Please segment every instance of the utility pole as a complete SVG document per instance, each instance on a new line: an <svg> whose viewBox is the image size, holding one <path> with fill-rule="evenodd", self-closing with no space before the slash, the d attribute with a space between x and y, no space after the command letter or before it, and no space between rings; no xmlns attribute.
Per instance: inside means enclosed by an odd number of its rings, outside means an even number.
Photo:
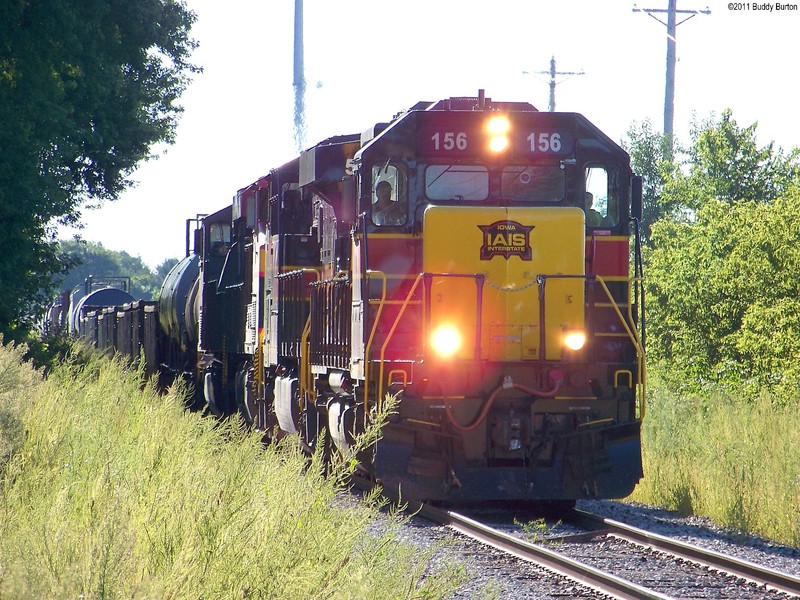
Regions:
<svg viewBox="0 0 800 600"><path fill-rule="evenodd" d="M649 8L639 9L635 3L632 12L644 12L667 28L666 86L665 91L664 124L664 133L667 138L669 155L672 156L674 124L675 69L676 65L676 27L699 14L710 14L708 7L704 10L677 10L677 0L668 0L668 6L667 10ZM655 13L667 13L667 22L662 21ZM678 14L689 16L676 23Z"/></svg>
<svg viewBox="0 0 800 600"><path fill-rule="evenodd" d="M556 70L556 61L553 55L551 58L549 71L536 71L537 74L550 74L550 81L549 85L550 89L549 104L549 112L555 112L555 89L557 84L556 79L556 75L569 75L567 76L581 75L585 74L583 70L579 72L560 72ZM523 71L524 75L528 72Z"/></svg>
<svg viewBox="0 0 800 600"><path fill-rule="evenodd" d="M294 136L298 153L304 149L306 124L305 123L305 88L306 84L304 72L304 58L303 53L304 49L303 36L303 0L295 0L294 41L293 85L295 94L294 111Z"/></svg>

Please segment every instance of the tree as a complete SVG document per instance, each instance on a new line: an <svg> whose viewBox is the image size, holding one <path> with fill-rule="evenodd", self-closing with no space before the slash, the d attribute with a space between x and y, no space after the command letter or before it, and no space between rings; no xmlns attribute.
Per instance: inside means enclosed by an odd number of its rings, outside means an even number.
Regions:
<svg viewBox="0 0 800 600"><path fill-rule="evenodd" d="M697 212L695 222L661 221L653 227L654 247L647 258L649 355L668 364L672 371L688 381L752 381L772 388L795 389L800 380L800 281L796 276L796 267L800 262L800 187L769 203L757 200L741 201L731 207L721 200L708 200Z"/></svg>
<svg viewBox="0 0 800 600"><path fill-rule="evenodd" d="M740 128L729 109L723 112L719 120L710 119L703 123L695 125L692 132L692 142L686 162L688 171L675 170L673 176L665 183L663 194L667 201L695 211L708 199L717 199L730 206L742 200L772 201L800 183L800 149L795 148L787 154L772 142L760 148L757 142L757 122L745 128Z"/></svg>
<svg viewBox="0 0 800 600"><path fill-rule="evenodd" d="M178 264L179 260L178 258L170 258L165 260L157 266L156 271L159 280L162 282L166 279L167 276L174 266Z"/></svg>
<svg viewBox="0 0 800 600"><path fill-rule="evenodd" d="M717 121L713 116L703 122L693 124L690 147L686 149L676 143L672 158L663 158L669 156L666 136L654 131L649 120L631 125L623 142L631 157L634 172L643 176L643 212L642 227L645 243L651 245L651 225L664 218L683 219L692 215L709 199L717 199L731 205L741 200L756 199L765 203L778 198L800 182L800 149L796 148L787 153L771 143L759 148L757 141L757 122L743 129L738 126L730 110L725 110Z"/></svg>
<svg viewBox="0 0 800 600"><path fill-rule="evenodd" d="M664 158L668 154L669 142L667 136L654 131L650 120L646 120L640 123L633 123L627 132L623 144L631 156L633 172L643 177L643 201L642 232L645 243L649 243L652 224L675 211L675 206L665 204L662 197L662 190L665 183L673 171L673 162Z"/></svg>
<svg viewBox="0 0 800 600"><path fill-rule="evenodd" d="M747 382L785 392L800 384L800 300L800 286L795 275L800 256L800 149L786 153L772 144L758 146L756 124L740 129L729 110L718 120L710 120L694 129L684 168L665 172L658 205L669 208L652 227L651 244L645 253L648 318L648 356L666 365L672 374L697 386L705 381Z"/></svg>
<svg viewBox="0 0 800 600"><path fill-rule="evenodd" d="M188 35L196 16L179 0L0 0L0 135L0 222L3 228L0 245L0 331L13 338L21 337L29 326L33 310L48 298L54 276L70 265L55 243L55 226L80 222L80 208L86 201L99 202L116 199L131 183L129 176L139 162L150 157L150 147L159 142L172 142L180 108L176 103L193 73L200 71L187 60L196 44Z"/></svg>
<svg viewBox="0 0 800 600"><path fill-rule="evenodd" d="M130 277L130 294L137 299L157 299L164 278L161 274L164 265L177 263L177 259L166 259L154 273L139 257L135 257L125 252L118 252L107 249L97 242L60 241L60 251L71 258L74 265L63 278L56 281L60 289L68 290L84 283L89 276L98 278L111 277Z"/></svg>

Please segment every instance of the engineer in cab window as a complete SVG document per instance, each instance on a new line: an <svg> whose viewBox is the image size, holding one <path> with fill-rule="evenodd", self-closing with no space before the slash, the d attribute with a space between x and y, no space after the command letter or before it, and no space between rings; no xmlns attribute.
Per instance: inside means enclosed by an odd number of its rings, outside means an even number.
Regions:
<svg viewBox="0 0 800 600"><path fill-rule="evenodd" d="M393 190L391 185L387 180L382 180L376 185L375 192L376 199L372 207L372 217L373 221L376 225L389 226L395 226L404 224L406 219L406 211L405 202L396 201L392 199Z"/></svg>
<svg viewBox="0 0 800 600"><path fill-rule="evenodd" d="M585 194L585 202L586 224L587 227L599 227L603 225L603 216L598 211L593 208L594 201L594 197L592 193L587 191Z"/></svg>

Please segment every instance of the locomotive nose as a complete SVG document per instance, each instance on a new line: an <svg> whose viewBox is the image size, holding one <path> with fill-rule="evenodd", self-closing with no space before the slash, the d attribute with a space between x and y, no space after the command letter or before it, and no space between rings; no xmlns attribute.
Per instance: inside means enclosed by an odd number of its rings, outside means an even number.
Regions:
<svg viewBox="0 0 800 600"><path fill-rule="evenodd" d="M542 207L432 206L425 211L423 271L430 274L430 344L436 355L465 359L529 361L542 360L562 360L564 352L580 350L585 343L584 302L585 242L583 212L575 207Z"/></svg>

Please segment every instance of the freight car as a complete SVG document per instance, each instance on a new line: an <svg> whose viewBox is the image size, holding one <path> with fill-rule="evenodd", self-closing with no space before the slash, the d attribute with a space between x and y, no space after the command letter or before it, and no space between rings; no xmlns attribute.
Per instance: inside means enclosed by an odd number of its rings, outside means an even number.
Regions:
<svg viewBox="0 0 800 600"><path fill-rule="evenodd" d="M644 317L638 225L642 210L641 179L632 173L628 154L580 114L541 112L526 102L494 102L481 91L477 96L422 102L365 132L328 138L237 192L231 205L198 221L188 255L166 279L158 305L161 336L159 364L195 381L198 397L219 415L239 414L256 429L298 434L309 450L317 446L324 430L333 450L348 453L354 438L390 393L399 399L398 409L362 467L385 486L413 499L446 502L525 500L569 501L585 497L614 498L628 496L642 475L640 429L645 408Z"/></svg>

